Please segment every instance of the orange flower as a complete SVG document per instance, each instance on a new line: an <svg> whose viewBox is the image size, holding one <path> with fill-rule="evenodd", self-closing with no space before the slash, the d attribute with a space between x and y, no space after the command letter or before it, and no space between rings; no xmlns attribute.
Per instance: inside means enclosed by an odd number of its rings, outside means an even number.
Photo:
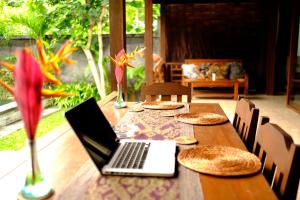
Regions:
<svg viewBox="0 0 300 200"><path fill-rule="evenodd" d="M68 40L64 43L58 51L56 55L52 54L51 53L48 57L44 49L43 44L41 40L37 40L37 46L40 63L41 69L44 76L47 81L56 84L61 84L61 81L55 77L52 73L53 71L58 74L62 73L61 72L59 65L60 62L64 62L66 64L72 64L76 62L67 58L72 52L76 50L76 48L72 48L72 42Z"/></svg>
<svg viewBox="0 0 300 200"><path fill-rule="evenodd" d="M39 67L44 78L46 82L47 81L54 84L61 84L61 81L54 75L59 73L60 75L61 71L59 67L59 63L62 62L66 64L71 64L76 62L67 58L72 52L76 50L76 48L72 48L72 42L68 41L66 41L58 51L56 55L52 54L50 54L50 58L46 53L44 49L42 40L37 40L37 47L39 59ZM60 91L54 91L43 89L41 91L41 95L45 97L71 96L75 94L64 93L66 92ZM1 85L11 93L14 95L14 88L6 83L4 81L0 80L0 85ZM5 67L9 70L11 71L15 71L15 67L14 65L7 62L0 61L0 65L4 66ZM25 50L28 51L30 55L32 53L28 50Z"/></svg>

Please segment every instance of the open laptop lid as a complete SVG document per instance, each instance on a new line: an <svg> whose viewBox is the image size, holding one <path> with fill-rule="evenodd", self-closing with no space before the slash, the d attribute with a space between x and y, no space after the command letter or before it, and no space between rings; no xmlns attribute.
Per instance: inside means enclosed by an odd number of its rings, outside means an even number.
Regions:
<svg viewBox="0 0 300 200"><path fill-rule="evenodd" d="M83 145L98 168L101 169L110 159L113 155L118 146L117 137L101 110L97 104L95 98L90 98L66 112L65 111L65 116L71 126Z"/></svg>

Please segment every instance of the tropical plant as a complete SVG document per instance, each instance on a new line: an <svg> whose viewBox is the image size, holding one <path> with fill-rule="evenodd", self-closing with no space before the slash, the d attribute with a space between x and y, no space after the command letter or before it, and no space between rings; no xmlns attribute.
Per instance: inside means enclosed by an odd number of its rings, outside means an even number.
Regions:
<svg viewBox="0 0 300 200"><path fill-rule="evenodd" d="M29 35L36 39L40 39L38 38L44 39L44 38L49 30L51 29L51 25L48 21L47 16L48 18L49 8L42 2L44 1L36 0L31 0L26 3L26 5L27 5L24 10L19 13L14 13L10 18L14 24L19 25L21 25L27 28L28 30Z"/></svg>
<svg viewBox="0 0 300 200"><path fill-rule="evenodd" d="M144 66L140 66L140 67L133 68L129 68L127 69L128 87L127 91L129 96L136 94L140 89L142 84L144 83L145 79L145 68Z"/></svg>
<svg viewBox="0 0 300 200"><path fill-rule="evenodd" d="M106 96L105 78L105 74L107 69L103 67L102 63L103 57L103 50L102 31L103 25L104 20L107 20L108 14L108 0L81 0L83 1L75 0L63 0L59 1L55 0L46 0L54 9L49 15L49 23L54 25L54 28L51 33L53 35L53 39L56 40L66 37L71 37L75 41L75 45L81 48L87 58L88 63L96 85L99 93L101 97ZM96 40L97 45L93 44L94 39ZM97 34L95 39L94 37L94 33Z"/></svg>
<svg viewBox="0 0 300 200"><path fill-rule="evenodd" d="M142 34L145 32L145 28L144 21L145 23L144 6L145 6L144 1L146 0L126 0L126 33L135 34ZM155 32L157 31L158 19L160 15L160 8L159 4L154 4L153 7L153 31Z"/></svg>
<svg viewBox="0 0 300 200"><path fill-rule="evenodd" d="M69 93L78 94L75 96L71 96L62 98L60 97L49 99L49 105L52 106L57 106L61 108L69 108L74 106L91 97L95 97L96 101L100 99L99 93L98 95L97 89L94 83L88 83L85 81L81 81L83 82L64 84L55 86L54 90L61 90L65 91Z"/></svg>
<svg viewBox="0 0 300 200"><path fill-rule="evenodd" d="M9 69L4 68L0 68L0 76L3 81L11 85L13 82L13 76ZM7 102L11 101L12 97L11 93L6 90L5 88L1 87L0 88L0 101L3 102ZM14 56L8 56L6 57L0 57L0 61L1 60L8 62L15 63L16 59L16 57Z"/></svg>
<svg viewBox="0 0 300 200"><path fill-rule="evenodd" d="M49 17L50 23L54 25L55 28L51 34L57 39L69 36L76 42L75 44L82 49L86 56L99 93L102 98L107 92L108 79L105 77L109 70L109 65L102 65L103 55L103 50L102 33L109 33L108 12L109 0L85 0L80 1L76 0L47 0L48 3L54 7L54 8ZM144 33L144 0L126 0L126 33ZM160 12L158 6L154 6L153 13L154 20L157 25L157 20Z"/></svg>
<svg viewBox="0 0 300 200"><path fill-rule="evenodd" d="M0 37L9 39L9 36L16 35L28 35L36 39L42 38L47 48L54 48L54 44L56 44L67 38L72 38L75 42L75 46L80 47L83 51L87 59L100 96L106 95L109 82L107 76L110 66L101 64L104 59L103 54L103 50L102 33L109 33L108 6L110 1L106 0L18 0L6 0L0 2L0 11L6 11L0 14ZM144 0L126 0L126 33L144 33ZM159 7L155 4L153 11L154 24L157 24L157 20L159 15ZM48 39L49 44L45 43ZM52 35L49 37L46 35Z"/></svg>

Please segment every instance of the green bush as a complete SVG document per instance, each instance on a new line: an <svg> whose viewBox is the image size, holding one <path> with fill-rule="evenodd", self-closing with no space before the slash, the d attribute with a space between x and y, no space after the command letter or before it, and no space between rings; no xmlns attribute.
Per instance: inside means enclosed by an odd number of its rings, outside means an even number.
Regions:
<svg viewBox="0 0 300 200"><path fill-rule="evenodd" d="M78 83L71 83L55 86L51 89L58 90L60 90L66 92L74 94L74 96L64 97L58 97L49 99L49 102L50 106L57 106L64 109L72 107L78 104L91 97L93 97L97 100L101 99L100 98L99 93L98 95L97 89L94 83L80 82L76 82Z"/></svg>
<svg viewBox="0 0 300 200"><path fill-rule="evenodd" d="M3 67L0 64L0 74L1 80L10 85L13 85L13 73L7 69ZM4 87L0 86L0 101L7 102L11 101L12 97L13 98L12 96ZM0 57L0 60L3 61L9 62L11 63L15 63L16 61L16 57L14 56L8 56L4 57Z"/></svg>
<svg viewBox="0 0 300 200"><path fill-rule="evenodd" d="M145 79L145 67L143 66L139 66L141 67L131 68L127 68L127 72L128 86L128 95L132 95L136 93L140 90L141 85L144 83Z"/></svg>

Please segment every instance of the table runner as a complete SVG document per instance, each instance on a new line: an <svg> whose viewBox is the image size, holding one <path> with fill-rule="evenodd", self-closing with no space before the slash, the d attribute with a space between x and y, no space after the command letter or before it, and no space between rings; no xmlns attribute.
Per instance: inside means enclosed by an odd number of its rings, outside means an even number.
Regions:
<svg viewBox="0 0 300 200"><path fill-rule="evenodd" d="M83 165L71 182L78 184L78 186L71 186L64 191L64 195L60 196L59 199L63 199L67 197L69 199L86 199L90 200L95 199L99 200L104 199L138 199L154 199L158 200L163 199L179 199L183 200L196 199L203 199L203 195L199 183L199 174L179 165L178 168L178 176L173 178L138 177L118 176L103 176L92 167L93 163L89 161ZM153 139L157 140L172 139L176 137L185 135L189 136L193 136L193 126L176 121L173 117L162 117L163 113L171 111L159 110L152 110L146 109L142 112L127 112L116 127L119 127L123 125L134 127L134 133L129 133L128 136L137 139ZM179 113L188 112L188 103L183 108L173 111ZM186 146L180 145L180 149L194 146L192 145ZM80 193L74 191L74 187L81 191ZM121 135L124 139L124 134Z"/></svg>

